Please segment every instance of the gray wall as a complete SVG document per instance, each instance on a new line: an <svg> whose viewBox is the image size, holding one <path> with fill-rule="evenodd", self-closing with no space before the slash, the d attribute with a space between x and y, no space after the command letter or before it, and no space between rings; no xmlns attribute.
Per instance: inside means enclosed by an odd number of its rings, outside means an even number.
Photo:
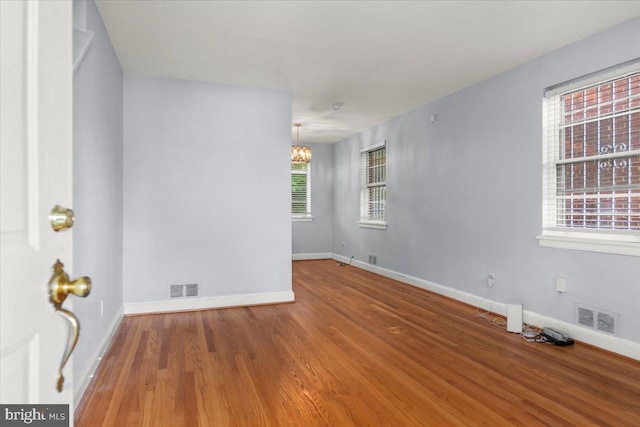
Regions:
<svg viewBox="0 0 640 427"><path fill-rule="evenodd" d="M334 146L334 195L333 252L366 261L369 253L376 254L379 266L482 296L487 295L486 278L488 272L496 272L495 299L502 302L521 301L526 309L572 323L575 302L620 314L619 332L621 337L640 343L640 261L636 257L539 247L536 237L541 232L542 216L542 97L544 88L639 57L640 41L640 18L617 27L540 58L344 140ZM359 203L359 147L387 140L388 230L361 229L357 226ZM556 276L567 277L568 292L561 295L554 291ZM428 122L431 114L438 115L435 123Z"/></svg>
<svg viewBox="0 0 640 427"><path fill-rule="evenodd" d="M73 276L89 275L94 287L86 299L74 298L74 310L81 320L81 338L74 353L74 375L77 380L93 361L123 303L122 274L123 202L123 74L119 63L93 1L85 2L75 1L74 6L74 23L86 26L86 30L94 32L94 40L74 77L73 111L74 119L74 209L76 216L76 223L72 229L74 250ZM105 311L101 317L100 304L102 299Z"/></svg>
<svg viewBox="0 0 640 427"><path fill-rule="evenodd" d="M332 252L333 204L333 144L313 144L305 143L305 145L310 146L312 150L311 175L311 213L313 217L313 221L306 221L292 222L292 254L325 253Z"/></svg>
<svg viewBox="0 0 640 427"><path fill-rule="evenodd" d="M125 79L124 114L124 285L125 303L168 300L170 284L200 283L201 297L291 291L290 156L291 94L283 91L253 89L226 85L128 75Z"/></svg>

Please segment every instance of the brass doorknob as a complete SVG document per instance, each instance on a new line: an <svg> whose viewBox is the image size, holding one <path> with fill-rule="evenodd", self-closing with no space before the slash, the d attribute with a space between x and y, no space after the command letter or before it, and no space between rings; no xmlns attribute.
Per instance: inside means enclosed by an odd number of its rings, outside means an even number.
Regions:
<svg viewBox="0 0 640 427"><path fill-rule="evenodd" d="M68 229L72 227L75 221L75 218L73 210L57 205L52 208L50 213L49 218L51 225L54 231L59 232L57 231Z"/></svg>
<svg viewBox="0 0 640 427"><path fill-rule="evenodd" d="M63 308L62 305L69 293L82 297L86 297L91 292L91 281L89 277L83 277L70 281L68 275L63 269L64 265L58 259L53 267L53 273L49 282L49 292L50 300L53 304L56 312L68 321L72 332L69 336L69 340L65 349L59 369L58 374L58 380L55 388L61 393L63 387L64 377L62 372L64 367L68 361L77 343L79 337L80 327L79 322L75 314Z"/></svg>
<svg viewBox="0 0 640 427"><path fill-rule="evenodd" d="M64 265L58 259L53 267L53 273L49 283L49 289L50 299L56 308L61 307L68 294L71 293L80 297L85 297L91 292L91 279L88 277L80 277L70 282L68 275L63 269Z"/></svg>

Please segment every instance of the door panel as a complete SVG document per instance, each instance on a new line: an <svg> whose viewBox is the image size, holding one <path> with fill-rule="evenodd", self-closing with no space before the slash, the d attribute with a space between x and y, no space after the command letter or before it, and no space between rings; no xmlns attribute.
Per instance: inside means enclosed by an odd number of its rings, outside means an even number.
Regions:
<svg viewBox="0 0 640 427"><path fill-rule="evenodd" d="M67 342L68 324L55 311L49 300L47 285L56 259L60 259L68 272L72 271L71 232L54 232L49 224L48 213L54 205L72 206L72 7L71 1L2 1L0 5L0 156L1 160L0 179L0 253L0 361L1 365L0 402L41 404L72 403L72 370L70 364L64 369L67 385L60 394L55 389L59 364ZM64 308L72 307L69 301Z"/></svg>
<svg viewBox="0 0 640 427"><path fill-rule="evenodd" d="M1 361L2 383L12 385L11 390L3 390L2 404L21 403L33 403L38 402L38 393L37 362L39 343L37 334L24 342L19 343L7 352L7 355L2 357Z"/></svg>

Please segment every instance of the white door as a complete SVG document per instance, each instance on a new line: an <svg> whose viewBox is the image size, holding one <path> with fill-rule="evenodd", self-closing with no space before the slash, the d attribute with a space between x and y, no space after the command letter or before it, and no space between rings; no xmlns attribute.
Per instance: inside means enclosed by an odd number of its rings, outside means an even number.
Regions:
<svg viewBox="0 0 640 427"><path fill-rule="evenodd" d="M65 382L61 393L56 390L59 365L68 340L69 322L55 312L48 295L48 284L54 264L59 257L67 272L72 273L72 248L71 231L54 232L49 222L49 213L54 205L72 207L72 5L70 1L26 1L0 0L0 156L1 162L0 179L0 232L1 238L0 293L0 404L70 404L70 415L73 416L72 366L68 363L64 370ZM63 307L70 310L70 300Z"/></svg>

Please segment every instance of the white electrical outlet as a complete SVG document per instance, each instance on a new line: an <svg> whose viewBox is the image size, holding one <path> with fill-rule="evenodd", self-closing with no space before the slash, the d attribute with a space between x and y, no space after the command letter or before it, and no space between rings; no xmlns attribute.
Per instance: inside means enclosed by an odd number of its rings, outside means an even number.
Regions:
<svg viewBox="0 0 640 427"><path fill-rule="evenodd" d="M567 289L566 278L562 277L557 277L556 282L556 291L559 293L566 293L567 291Z"/></svg>
<svg viewBox="0 0 640 427"><path fill-rule="evenodd" d="M487 286L489 287L493 287L495 284L495 277L496 279L495 273L489 273L487 277Z"/></svg>

